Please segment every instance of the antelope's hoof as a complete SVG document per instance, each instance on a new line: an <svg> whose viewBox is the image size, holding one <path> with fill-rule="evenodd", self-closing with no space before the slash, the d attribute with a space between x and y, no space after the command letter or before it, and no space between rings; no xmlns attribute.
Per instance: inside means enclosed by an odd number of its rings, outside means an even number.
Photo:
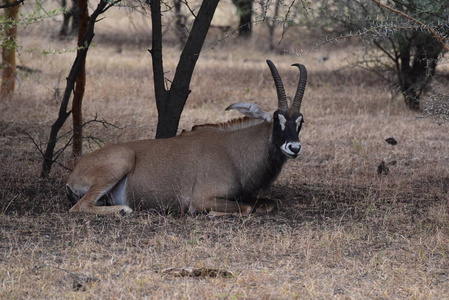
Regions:
<svg viewBox="0 0 449 300"><path fill-rule="evenodd" d="M126 206L123 206L122 210L120 210L120 214L123 216L129 215L129 214L133 213L133 211L130 207Z"/></svg>
<svg viewBox="0 0 449 300"><path fill-rule="evenodd" d="M207 215L208 216L214 218L212 217L227 216L231 215L234 213L226 212L210 211L209 211Z"/></svg>
<svg viewBox="0 0 449 300"><path fill-rule="evenodd" d="M242 205L241 208L241 210L240 214L244 216L246 216L250 215L253 211L253 209L251 205Z"/></svg>
<svg viewBox="0 0 449 300"><path fill-rule="evenodd" d="M255 208L255 212L260 213L268 213L275 209L277 206L275 201L267 199L263 199L265 200L259 200L256 204L254 208Z"/></svg>

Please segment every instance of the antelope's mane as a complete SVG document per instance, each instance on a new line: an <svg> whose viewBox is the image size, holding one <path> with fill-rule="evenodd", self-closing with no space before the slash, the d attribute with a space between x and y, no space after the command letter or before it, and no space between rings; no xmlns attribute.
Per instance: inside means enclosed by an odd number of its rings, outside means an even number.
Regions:
<svg viewBox="0 0 449 300"><path fill-rule="evenodd" d="M207 124L197 125L193 126L191 131L193 132L194 131L206 129L210 129L224 131L233 131L253 126L261 123L265 121L261 119L256 119L247 117L243 117L241 118L235 119L225 122L214 124Z"/></svg>

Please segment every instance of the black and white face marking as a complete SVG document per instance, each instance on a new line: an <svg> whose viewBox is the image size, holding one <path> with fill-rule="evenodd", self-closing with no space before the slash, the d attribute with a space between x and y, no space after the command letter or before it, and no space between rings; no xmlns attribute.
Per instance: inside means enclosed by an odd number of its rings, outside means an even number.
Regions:
<svg viewBox="0 0 449 300"><path fill-rule="evenodd" d="M303 121L303 116L300 114L296 114L292 115L288 113L284 113L278 112L275 116L275 120L279 121L279 128L280 130L278 140L278 145L283 153L289 158L296 158L299 154L301 150L301 145L298 137Z"/></svg>
<svg viewBox="0 0 449 300"><path fill-rule="evenodd" d="M281 128L282 131L286 130L285 129L285 125L287 121L287 120L283 115L279 114L278 117L279 117L279 121ZM300 127L303 121L303 116L301 115L295 120L296 126L296 132L300 133L299 132Z"/></svg>
<svg viewBox="0 0 449 300"><path fill-rule="evenodd" d="M303 116L301 115L295 120L296 126L296 130L299 135L299 133L300 129L303 122Z"/></svg>

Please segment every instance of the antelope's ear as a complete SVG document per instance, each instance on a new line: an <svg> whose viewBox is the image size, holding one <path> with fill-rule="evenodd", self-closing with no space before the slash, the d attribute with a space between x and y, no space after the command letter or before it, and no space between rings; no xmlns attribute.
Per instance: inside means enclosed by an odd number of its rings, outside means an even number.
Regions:
<svg viewBox="0 0 449 300"><path fill-rule="evenodd" d="M251 103L236 103L227 107L226 110L231 110L233 109L238 111L244 115L251 118L258 119L262 119L267 122L270 123L272 122L270 114L259 106L255 104Z"/></svg>

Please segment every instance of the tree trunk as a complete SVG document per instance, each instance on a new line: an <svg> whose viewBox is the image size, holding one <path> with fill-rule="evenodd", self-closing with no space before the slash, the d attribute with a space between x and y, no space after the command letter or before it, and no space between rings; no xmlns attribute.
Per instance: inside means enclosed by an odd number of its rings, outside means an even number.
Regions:
<svg viewBox="0 0 449 300"><path fill-rule="evenodd" d="M254 0L233 0L234 5L237 7L239 16L240 16L239 29L239 36L245 38L250 38L252 34L252 5Z"/></svg>
<svg viewBox="0 0 449 300"><path fill-rule="evenodd" d="M79 22L82 21L78 18L79 12L79 1L77 0L72 0L72 5L71 9L72 15L72 25L69 33L73 35L76 35L78 32L80 24ZM88 3L88 1L85 2Z"/></svg>
<svg viewBox="0 0 449 300"><path fill-rule="evenodd" d="M69 26L71 15L71 11L69 10L67 10L67 0L62 0L61 3L62 8L65 8L63 15L63 19L61 28L59 34L60 38L61 37L67 36L67 35L69 31Z"/></svg>
<svg viewBox="0 0 449 300"><path fill-rule="evenodd" d="M78 17L79 11L78 7L79 7L77 0L72 0L72 5L70 9L68 10L66 9L63 15L63 20L61 28L59 35L60 37L64 37L68 35L73 35L77 33L79 28L79 22ZM67 0L62 0L61 2L61 6L67 8ZM70 20L72 20L72 25L70 29L70 26Z"/></svg>
<svg viewBox="0 0 449 300"><path fill-rule="evenodd" d="M266 20L266 23L268 30L269 50L271 51L275 49L274 40L274 36L276 24L276 21L279 9L279 1L275 0L274 4L275 6L274 16L273 17L271 21L268 17Z"/></svg>
<svg viewBox="0 0 449 300"><path fill-rule="evenodd" d="M194 68L198 59L216 8L218 4L219 0L204 0L198 13L185 46L180 57L173 81L169 90L165 89L162 53L162 30L160 0L151 0L151 7L153 31L151 52L152 56L155 94L158 113L158 123L157 127L156 138L168 138L176 135L182 111L190 91L189 87Z"/></svg>
<svg viewBox="0 0 449 300"><path fill-rule="evenodd" d="M418 34L414 38L419 40L412 47L410 43L407 43L407 46L401 45L399 57L400 63L399 76L400 88L402 93L407 107L412 110L416 111L420 110L420 97L428 88L432 79L434 76L437 63L437 60L443 49L442 45L431 36Z"/></svg>
<svg viewBox="0 0 449 300"><path fill-rule="evenodd" d="M182 14L181 9L181 0L175 0L174 2L175 14L175 30L177 35L180 42L180 49L183 49L187 40L188 36L188 32L186 24L187 20L187 18Z"/></svg>
<svg viewBox="0 0 449 300"><path fill-rule="evenodd" d="M8 26L5 32L5 38L2 43L2 66L1 64L2 71L2 75L0 89L0 93L1 99L5 99L12 95L14 91L15 87L16 73L16 49L17 29L18 15L20 4L10 7L4 8L5 16L5 21ZM3 0L3 4L11 4L15 1L11 0Z"/></svg>
<svg viewBox="0 0 449 300"><path fill-rule="evenodd" d="M76 159L82 155L82 145L83 139L82 128L83 124L82 109L82 103L85 90L86 78L85 65L86 67L86 60L82 60L80 70L76 79L73 101L72 102L73 135L72 153L72 157ZM78 43L78 47L85 47L88 45L83 45L84 41L84 37L87 32L89 22L88 1L86 0L78 0L79 14L78 18L79 22Z"/></svg>

